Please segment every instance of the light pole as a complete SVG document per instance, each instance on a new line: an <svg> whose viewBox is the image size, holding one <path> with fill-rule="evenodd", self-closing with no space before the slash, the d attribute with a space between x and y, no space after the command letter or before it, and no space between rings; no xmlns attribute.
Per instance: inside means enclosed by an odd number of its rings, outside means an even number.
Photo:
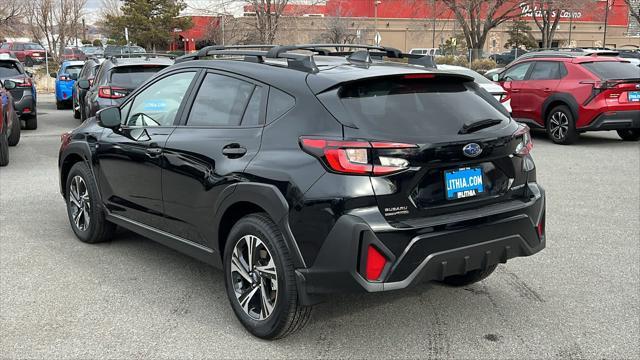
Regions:
<svg viewBox="0 0 640 360"><path fill-rule="evenodd" d="M381 0L374 0L374 38L377 38L378 30L378 6L381 2ZM375 39L374 42L375 44Z"/></svg>
<svg viewBox="0 0 640 360"><path fill-rule="evenodd" d="M603 42L602 46L603 48L606 47L607 26L608 20L609 6L609 2L610 0L606 0L605 9L604 31L603 38ZM615 0L611 0L611 6L613 6L613 4Z"/></svg>
<svg viewBox="0 0 640 360"><path fill-rule="evenodd" d="M432 48L436 49L435 48L436 20L436 0L432 0L432 18L433 22L432 34Z"/></svg>

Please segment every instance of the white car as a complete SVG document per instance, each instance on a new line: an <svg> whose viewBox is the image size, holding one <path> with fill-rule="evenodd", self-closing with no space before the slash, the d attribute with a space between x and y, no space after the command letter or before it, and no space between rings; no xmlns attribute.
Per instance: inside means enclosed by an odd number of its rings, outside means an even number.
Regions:
<svg viewBox="0 0 640 360"><path fill-rule="evenodd" d="M511 114L512 110L510 103L510 98L507 93L500 85L496 83L491 81L482 75L477 72L465 67L460 66L448 65L437 65L437 68L443 70L462 74L473 77L475 82L488 92L494 96L507 110Z"/></svg>

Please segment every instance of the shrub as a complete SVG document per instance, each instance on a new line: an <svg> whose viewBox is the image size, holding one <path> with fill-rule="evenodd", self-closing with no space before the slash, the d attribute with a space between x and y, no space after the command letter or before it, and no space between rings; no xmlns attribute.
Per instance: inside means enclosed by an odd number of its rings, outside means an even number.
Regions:
<svg viewBox="0 0 640 360"><path fill-rule="evenodd" d="M494 61L490 59L477 59L472 62L470 67L471 69L481 73L484 73L489 70L497 67L497 63Z"/></svg>
<svg viewBox="0 0 640 360"><path fill-rule="evenodd" d="M468 64L466 57L462 55L456 56L450 55L447 55L443 56L437 56L435 60L436 60L436 64L444 64L448 65L465 66L465 68Z"/></svg>

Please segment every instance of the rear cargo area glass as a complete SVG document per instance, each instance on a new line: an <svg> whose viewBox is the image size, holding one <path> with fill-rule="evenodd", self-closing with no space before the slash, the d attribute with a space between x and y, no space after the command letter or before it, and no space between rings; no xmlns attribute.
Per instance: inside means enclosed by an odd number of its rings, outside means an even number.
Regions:
<svg viewBox="0 0 640 360"><path fill-rule="evenodd" d="M395 135L414 134L457 134L464 124L486 119L498 119L507 121L509 119L497 108L501 105L492 97L471 82L446 79L436 79L389 78L385 79L375 79L349 84L342 87L338 94L346 110L343 114L349 117L348 121L375 134L383 134L391 138Z"/></svg>
<svg viewBox="0 0 640 360"><path fill-rule="evenodd" d="M111 86L120 87L130 89L135 89L154 74L165 68L165 66L150 66L147 65L143 66L124 66L113 68L111 75Z"/></svg>
<svg viewBox="0 0 640 360"><path fill-rule="evenodd" d="M636 79L640 78L640 67L630 63L616 62L592 62L590 63L583 63L582 65L595 75L604 80L623 79Z"/></svg>

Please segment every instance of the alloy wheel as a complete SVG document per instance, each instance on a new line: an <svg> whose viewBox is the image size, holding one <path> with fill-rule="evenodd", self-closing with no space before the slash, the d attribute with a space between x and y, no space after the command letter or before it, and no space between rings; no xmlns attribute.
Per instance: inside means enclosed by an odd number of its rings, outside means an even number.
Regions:
<svg viewBox="0 0 640 360"><path fill-rule="evenodd" d="M550 124L549 129L552 137L557 140L563 140L567 134L569 130L569 120L567 116L564 112L558 111L553 114L549 120Z"/></svg>
<svg viewBox="0 0 640 360"><path fill-rule="evenodd" d="M264 243L257 237L253 235L244 235L236 244L233 250L230 263L230 276L236 298L244 312L254 320L265 320L272 314L276 304L278 288L277 270L272 255Z"/></svg>
<svg viewBox="0 0 640 360"><path fill-rule="evenodd" d="M76 174L71 181L69 195L69 204L71 208L71 213L73 221L77 229L81 231L86 231L90 223L90 216L91 206L89 193L84 179L80 176Z"/></svg>

